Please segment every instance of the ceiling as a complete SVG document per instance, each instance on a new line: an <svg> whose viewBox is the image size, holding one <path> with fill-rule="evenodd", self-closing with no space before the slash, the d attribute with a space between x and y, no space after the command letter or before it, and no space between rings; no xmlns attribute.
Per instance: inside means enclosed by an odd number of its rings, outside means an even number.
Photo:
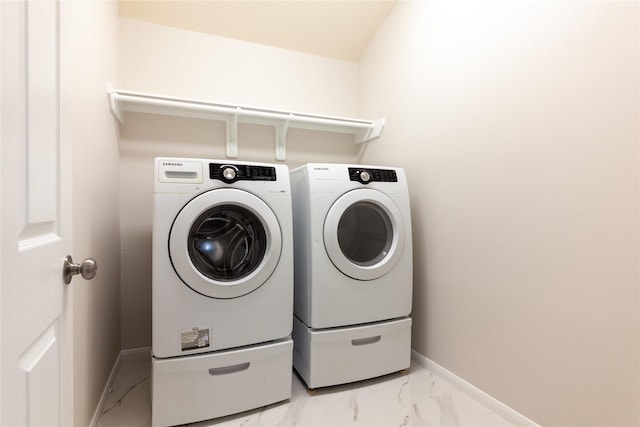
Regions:
<svg viewBox="0 0 640 427"><path fill-rule="evenodd" d="M119 0L120 16L152 23L252 42L343 60L357 62L361 54L394 5L396 0L202 0Z"/></svg>

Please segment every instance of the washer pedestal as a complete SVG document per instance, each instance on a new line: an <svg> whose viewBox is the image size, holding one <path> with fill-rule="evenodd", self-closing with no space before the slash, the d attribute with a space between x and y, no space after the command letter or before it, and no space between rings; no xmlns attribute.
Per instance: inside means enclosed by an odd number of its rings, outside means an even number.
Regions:
<svg viewBox="0 0 640 427"><path fill-rule="evenodd" d="M293 365L310 389L341 384L377 377L409 368L411 353L411 327L412 321L409 317L361 325L324 329L311 329L296 317L294 317L293 338L295 342Z"/></svg>
<svg viewBox="0 0 640 427"><path fill-rule="evenodd" d="M152 426L165 426L189 423L233 414L260 407L291 398L291 370L293 341L288 338L283 340L249 347L199 355L165 359L152 358Z"/></svg>

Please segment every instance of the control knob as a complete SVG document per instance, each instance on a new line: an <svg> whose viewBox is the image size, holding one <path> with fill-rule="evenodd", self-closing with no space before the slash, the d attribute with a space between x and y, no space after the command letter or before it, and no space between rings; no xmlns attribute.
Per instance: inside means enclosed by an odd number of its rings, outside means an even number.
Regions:
<svg viewBox="0 0 640 427"><path fill-rule="evenodd" d="M370 175L367 171L363 171L361 172L360 173L360 179L365 183L370 181L371 180L371 176Z"/></svg>
<svg viewBox="0 0 640 427"><path fill-rule="evenodd" d="M228 167L224 169L222 173L224 178L230 181L234 179L236 179L235 178L237 174L235 170L236 169L230 168L232 167Z"/></svg>

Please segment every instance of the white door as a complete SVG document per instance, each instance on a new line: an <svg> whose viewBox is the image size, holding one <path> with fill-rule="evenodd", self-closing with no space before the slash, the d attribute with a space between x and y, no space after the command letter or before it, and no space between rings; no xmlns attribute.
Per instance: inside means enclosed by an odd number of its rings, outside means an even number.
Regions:
<svg viewBox="0 0 640 427"><path fill-rule="evenodd" d="M59 425L72 423L72 387L71 292L62 279L62 263L70 248L71 206L70 181L71 151L67 120L69 83L67 42L60 25L67 17L62 5L55 1L21 1L0 1L1 66L0 177L1 190L0 229L1 353L0 424L4 426Z"/></svg>

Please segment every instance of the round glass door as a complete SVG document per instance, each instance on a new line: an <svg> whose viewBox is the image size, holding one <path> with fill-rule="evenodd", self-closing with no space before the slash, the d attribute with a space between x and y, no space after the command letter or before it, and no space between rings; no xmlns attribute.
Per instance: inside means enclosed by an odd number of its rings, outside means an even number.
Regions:
<svg viewBox="0 0 640 427"><path fill-rule="evenodd" d="M212 190L202 194L189 201L178 214L171 229L169 237L169 255L175 271L184 283L198 293L215 298L235 298L246 294L260 287L271 275L279 262L282 240L279 224L272 210L258 197L245 191L229 188Z"/></svg>
<svg viewBox="0 0 640 427"><path fill-rule="evenodd" d="M404 244L404 230L401 212L390 198L379 191L368 189L357 189L349 192L340 197L330 209L325 220L324 229L325 248L329 257L334 265L344 274L357 280L371 280L381 277L393 268L401 255Z"/></svg>
<svg viewBox="0 0 640 427"><path fill-rule="evenodd" d="M266 234L263 225L254 213L241 206L229 205L217 205L206 211L193 223L189 236L188 250L190 258L198 271L205 276L213 280L227 282L241 279L247 276L257 268L266 254L267 246Z"/></svg>
<svg viewBox="0 0 640 427"><path fill-rule="evenodd" d="M372 202L357 202L347 208L343 213L338 223L337 237L339 246L344 256L356 265L367 267L377 264L387 256L391 247L393 232L393 228L388 215L382 208Z"/></svg>

